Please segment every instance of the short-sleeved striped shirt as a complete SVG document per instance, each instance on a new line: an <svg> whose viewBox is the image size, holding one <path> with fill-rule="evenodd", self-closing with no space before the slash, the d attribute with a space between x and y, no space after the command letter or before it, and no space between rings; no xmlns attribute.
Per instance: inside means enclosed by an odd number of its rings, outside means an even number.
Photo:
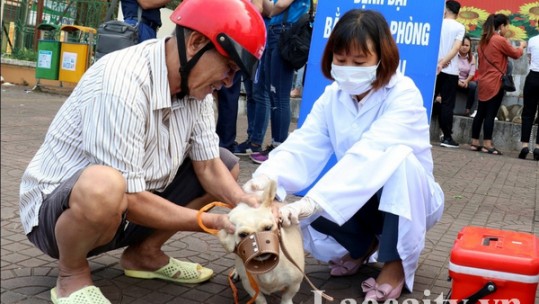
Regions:
<svg viewBox="0 0 539 304"><path fill-rule="evenodd" d="M81 169L94 164L110 166L120 171L127 180L127 192L134 193L149 190L162 190L171 182L184 159L188 156L194 160L206 160L219 157L218 138L215 132L215 125L212 96L208 95L203 101L190 98L178 99L170 94L165 57L165 39L152 40L105 56L88 69L77 86L52 121L43 143L24 173L20 189L20 215L25 233L30 233L33 227L38 225L38 215L43 199L63 181Z"/></svg>

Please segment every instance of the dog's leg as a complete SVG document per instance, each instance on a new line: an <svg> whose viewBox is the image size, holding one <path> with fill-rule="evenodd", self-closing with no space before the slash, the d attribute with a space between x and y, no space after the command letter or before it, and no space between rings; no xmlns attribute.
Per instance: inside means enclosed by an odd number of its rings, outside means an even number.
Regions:
<svg viewBox="0 0 539 304"><path fill-rule="evenodd" d="M242 284L244 287L244 288L251 297L255 296L256 292L255 291L251 286L248 279L247 278L243 279L242 277ZM256 304L267 304L267 301L265 297L262 292L259 292L259 293L255 301ZM292 304L292 302L289 303Z"/></svg>
<svg viewBox="0 0 539 304"><path fill-rule="evenodd" d="M295 295L299 290L301 285L301 280L299 284L292 284L287 288L283 291L281 298L281 304L293 304L292 300Z"/></svg>

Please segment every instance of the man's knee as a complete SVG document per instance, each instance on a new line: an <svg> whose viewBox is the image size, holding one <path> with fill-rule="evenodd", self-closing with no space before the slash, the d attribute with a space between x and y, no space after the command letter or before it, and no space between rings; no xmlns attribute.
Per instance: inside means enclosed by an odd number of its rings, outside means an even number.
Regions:
<svg viewBox="0 0 539 304"><path fill-rule="evenodd" d="M127 209L126 188L126 180L118 170L106 166L96 165L91 166L84 170L79 179L73 188L72 192L69 199L69 208L76 212L79 211L84 212L85 217L94 219L94 220L110 218L111 214L121 215Z"/></svg>

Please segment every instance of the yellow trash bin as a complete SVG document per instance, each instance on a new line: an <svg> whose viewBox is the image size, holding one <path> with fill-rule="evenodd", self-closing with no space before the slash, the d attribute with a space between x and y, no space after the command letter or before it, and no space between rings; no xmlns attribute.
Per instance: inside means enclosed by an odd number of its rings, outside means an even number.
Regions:
<svg viewBox="0 0 539 304"><path fill-rule="evenodd" d="M88 68L90 64L91 54L92 49L90 44L81 42L71 42L65 41L61 43L60 57L59 76L58 80L61 81L77 83ZM70 25L64 25L60 30L68 32L80 31L83 33L89 33L91 37L88 42L92 42L92 35L96 33L95 29L86 27Z"/></svg>

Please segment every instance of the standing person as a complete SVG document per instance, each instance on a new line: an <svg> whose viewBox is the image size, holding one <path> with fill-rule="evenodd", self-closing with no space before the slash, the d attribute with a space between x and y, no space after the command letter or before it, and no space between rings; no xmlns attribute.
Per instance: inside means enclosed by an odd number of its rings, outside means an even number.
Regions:
<svg viewBox="0 0 539 304"><path fill-rule="evenodd" d="M458 53L458 67L459 71L458 90L465 93L467 97L465 111L465 115L470 117L471 111L475 104L477 96L477 83L471 80L474 78L476 70L476 65L475 58L471 50L471 39L469 35L465 35Z"/></svg>
<svg viewBox="0 0 539 304"><path fill-rule="evenodd" d="M509 18L503 14L491 14L484 23L481 37L478 48L479 71L478 86L478 108L472 124L471 149L495 155L502 155L502 152L494 147L492 141L492 137L495 119L502 102L505 92L502 87L502 83L501 78L508 65L508 57L518 59L523 53L526 44L523 40L518 48L513 47L505 37L509 23ZM481 131L481 126L483 129L483 145L480 147L479 138Z"/></svg>
<svg viewBox="0 0 539 304"><path fill-rule="evenodd" d="M133 25L138 25L139 43L149 39L153 39L157 37L156 35L159 28L162 24L160 13L160 9L170 2L170 0L121 0L122 13L124 17L124 22ZM138 19L138 14L139 6L142 11L140 22Z"/></svg>
<svg viewBox="0 0 539 304"><path fill-rule="evenodd" d="M259 143L258 147L251 148L251 135L253 132L253 114L255 102L255 97L252 92L258 95L264 94L258 89L253 86L258 85L259 73L258 69L254 76L255 81L246 75L241 73L237 73L232 86L228 88L224 88L218 91L217 95L218 105L217 133L219 137L220 141L219 145L227 149L237 155L242 155L248 153L246 150L250 153L262 151L261 145L263 138ZM241 86L242 80L246 95L246 99L248 122L248 126L247 130L248 136L247 141L240 144L236 142L238 103L240 96ZM263 0L253 0L251 1L264 17L263 6ZM256 100L264 97L257 96ZM269 106L267 112L269 116ZM266 129L264 126L264 134Z"/></svg>
<svg viewBox="0 0 539 304"><path fill-rule="evenodd" d="M539 35L537 35L528 40L528 50L527 50L530 66L529 65L530 70L526 78L523 91L524 98L523 103L521 134L521 140L522 148L518 157L521 159L525 159L530 151L529 148L529 143L531 135L531 131L536 117L539 113ZM536 135L536 144L533 152L533 156L535 160L539 161L539 130Z"/></svg>
<svg viewBox="0 0 539 304"><path fill-rule="evenodd" d="M330 263L330 273L334 276L354 275L374 251L378 251L378 261L384 263L379 277L366 280L362 285L367 299L381 301L398 298L404 286L412 290L419 258L424 246L426 232L443 214L444 194L434 179L428 119L420 91L411 79L398 72L399 52L386 21L380 13L368 10L353 9L344 14L331 33L322 57L322 72L327 79L334 80L314 104L303 125L270 153L270 157L253 173L253 178L243 186L246 191L259 191L273 179L278 183L277 198L284 199L287 193L294 193L308 187L319 175L332 154L336 154L337 162L309 191L301 200L279 207L284 226L301 220L305 249L317 259Z"/></svg>
<svg viewBox="0 0 539 304"><path fill-rule="evenodd" d="M459 144L452 139L453 114L455 105L459 74L457 54L462 43L465 32L465 26L456 21L461 5L458 1L448 0L445 5L444 18L442 23L441 34L438 57L437 72L438 73L436 81L434 96L440 95L441 101L434 104L438 109L438 122L443 135L440 145L444 147L453 148L458 148Z"/></svg>
<svg viewBox="0 0 539 304"><path fill-rule="evenodd" d="M179 5L170 17L177 27L173 36L153 40L112 53L90 67L53 120L43 143L24 173L20 189L20 214L25 233L31 242L48 255L59 260L59 272L56 287L51 290L51 300L55 303L110 303L93 283L87 257L127 246L121 257L120 263L126 276L149 279L157 278L178 283L198 283L210 279L214 271L197 264L180 261L168 256L161 249L162 245L178 231L199 231L196 209L214 197L234 205L241 200L256 206L256 198L243 192L230 171L238 174L237 158L224 149L219 149L215 126L212 92L230 84L235 74L240 69L249 75L255 70L265 45L265 27L262 19L252 4L243 0L188 0ZM206 214L200 215L203 224L218 229L235 230L226 215Z"/></svg>
<svg viewBox="0 0 539 304"><path fill-rule="evenodd" d="M251 160L257 163L261 163L266 160L270 151L275 147L282 143L288 136L291 119L290 94L294 72L294 68L284 61L280 55L279 42L281 34L292 26L301 16L309 11L310 5L310 0L276 0L274 3L269 0L265 0L264 4L270 12L270 18L268 29L268 36L266 52L263 63L265 71L265 83L266 89L269 95L271 111L270 113L271 129L271 144L263 151L256 153L250 155Z"/></svg>

